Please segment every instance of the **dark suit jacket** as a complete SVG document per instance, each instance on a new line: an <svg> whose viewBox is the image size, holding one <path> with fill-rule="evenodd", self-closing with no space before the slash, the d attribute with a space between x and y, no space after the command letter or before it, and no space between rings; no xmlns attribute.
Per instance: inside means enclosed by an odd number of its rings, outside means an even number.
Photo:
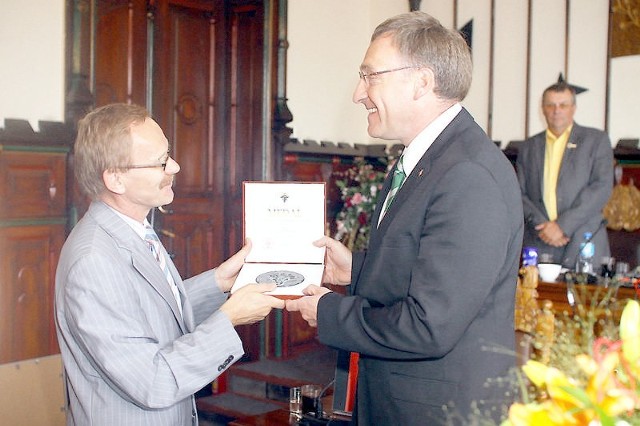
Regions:
<svg viewBox="0 0 640 426"><path fill-rule="evenodd" d="M574 123L562 160L556 189L558 217L556 221L571 241L565 246L558 248L547 245L538 238L535 226L549 220L543 199L543 181L546 134L542 132L525 141L519 151L517 161L518 177L521 189L525 219L524 246L538 247L538 253L550 253L567 268L574 269L584 232L597 232L593 238L595 249L595 262L597 267L602 256L610 256L610 250L606 230L602 223L603 219L602 211L611 194L613 185L613 155L610 141L606 133L596 129L581 126Z"/></svg>
<svg viewBox="0 0 640 426"><path fill-rule="evenodd" d="M351 297L330 293L322 297L318 306L318 331L321 342L334 347L360 353L357 407L358 423L366 425L409 425L442 424L446 420L442 405L454 403L453 411L465 416L472 401L488 405L509 405L504 399L504 390L485 383L487 379L502 377L514 363L515 357L504 353L514 350L514 299L523 228L522 207L515 172L503 153L492 143L464 108L428 149L397 194L393 203L377 229L372 230L368 252L353 255ZM390 184L387 178L372 222L376 223Z"/></svg>

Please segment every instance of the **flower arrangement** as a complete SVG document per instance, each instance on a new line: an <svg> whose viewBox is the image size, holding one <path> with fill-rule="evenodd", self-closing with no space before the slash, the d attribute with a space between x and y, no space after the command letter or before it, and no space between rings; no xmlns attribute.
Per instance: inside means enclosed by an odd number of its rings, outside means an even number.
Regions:
<svg viewBox="0 0 640 426"><path fill-rule="evenodd" d="M521 391L524 401L512 404L509 410L509 417L501 426L516 426L537 424L552 425L600 425L604 426L640 424L640 304L634 300L629 300L623 310L617 335L612 335L609 325L614 322L608 309L602 310L592 303L593 309L583 309L590 304L583 305L582 313L573 317L567 316L556 320L556 339L552 359L546 364L530 359L523 367L523 372L534 386L533 393L526 390ZM585 338L592 340L590 350L583 352ZM615 300L606 294L605 298L615 310ZM604 320L594 321L594 315L599 311ZM597 336L593 332L594 327L600 330Z"/></svg>
<svg viewBox="0 0 640 426"><path fill-rule="evenodd" d="M341 192L341 198L343 205L336 218L336 228L335 239L342 241L346 246L355 251L365 250L367 247L372 215L374 211L378 194L382 187L387 171L378 171L362 157L355 157L354 166L339 174L340 179L336 179L336 184ZM386 161L387 169L394 162Z"/></svg>

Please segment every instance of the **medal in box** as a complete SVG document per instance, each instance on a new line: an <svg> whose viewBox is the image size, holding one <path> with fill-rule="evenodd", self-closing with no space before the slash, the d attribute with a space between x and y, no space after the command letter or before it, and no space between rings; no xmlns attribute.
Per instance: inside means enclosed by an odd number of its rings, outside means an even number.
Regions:
<svg viewBox="0 0 640 426"><path fill-rule="evenodd" d="M244 237L251 240L252 248L231 290L232 293L249 283L274 282L279 286L269 294L284 298L298 297L303 295L302 290L312 284L320 286L324 267L325 248L316 247L312 243L324 235L326 206L325 182L243 182L243 225Z"/></svg>

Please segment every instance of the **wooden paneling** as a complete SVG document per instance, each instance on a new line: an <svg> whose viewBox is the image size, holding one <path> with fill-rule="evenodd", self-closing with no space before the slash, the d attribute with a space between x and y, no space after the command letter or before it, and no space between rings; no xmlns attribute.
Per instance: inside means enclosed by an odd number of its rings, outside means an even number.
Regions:
<svg viewBox="0 0 640 426"><path fill-rule="evenodd" d="M146 0L132 0L127 2L110 0L96 0L96 12L97 24L94 49L95 65L95 81L94 93L96 106L116 102L122 102L146 105L146 80L147 76L146 63L147 29L148 29Z"/></svg>
<svg viewBox="0 0 640 426"><path fill-rule="evenodd" d="M29 153L5 150L0 156L0 197L3 201L0 205L0 218L7 219L32 218L46 216L64 216L66 205L66 182L65 178L66 154L56 153Z"/></svg>
<svg viewBox="0 0 640 426"><path fill-rule="evenodd" d="M54 321L53 302L55 271L60 251L65 238L67 221L66 171L67 165L66 159L68 148L37 144L31 145L22 143L18 145L0 145L0 196L3 200L0 210L0 343L0 364L54 354L58 352Z"/></svg>
<svg viewBox="0 0 640 426"><path fill-rule="evenodd" d="M560 314L564 312L572 313L572 308L567 297L567 284L564 282L549 283L540 281L537 288L539 301L550 300L553 304L553 309L556 314ZM575 285L575 291L578 297L580 297L585 306L601 301L607 292L607 289L594 285ZM627 287L621 287L615 292L614 296L617 300L622 302L620 306L624 306L624 300L630 299L637 300L639 296L633 288Z"/></svg>
<svg viewBox="0 0 640 426"><path fill-rule="evenodd" d="M95 36L95 88L96 106L114 102L130 102L146 105L169 139L173 157L182 167L175 179L173 203L155 215L155 225L165 246L174 256L174 262L183 277L189 277L218 265L242 246L242 180L262 180L269 165L263 164L265 140L265 87L275 81L265 76L265 63L274 66L277 62L265 56L264 30L269 27L272 38L278 33L276 23L265 24L265 3L277 11L277 4L254 0L211 1L207 0L133 0L128 2L97 0ZM264 337L257 326L238 327L249 359L259 358Z"/></svg>
<svg viewBox="0 0 640 426"><path fill-rule="evenodd" d="M15 361L50 355L58 352L53 316L53 299L55 272L58 258L65 237L65 224L60 225L20 226L0 228L0 267L2 281L0 285L0 350L0 364Z"/></svg>
<svg viewBox="0 0 640 426"><path fill-rule="evenodd" d="M217 67L215 52L215 22L211 11L207 11L172 5L166 9L166 15L159 14L157 21L159 34L167 35L158 38L155 51L158 62L169 66L161 66L156 70L154 90L154 112L161 121L161 125L173 146L174 158L180 163L186 165L176 178L178 196L201 196L215 191L214 186L221 185L210 176L212 157L205 154L214 153L221 147L224 141L210 137L216 132L213 123L215 87L214 78Z"/></svg>

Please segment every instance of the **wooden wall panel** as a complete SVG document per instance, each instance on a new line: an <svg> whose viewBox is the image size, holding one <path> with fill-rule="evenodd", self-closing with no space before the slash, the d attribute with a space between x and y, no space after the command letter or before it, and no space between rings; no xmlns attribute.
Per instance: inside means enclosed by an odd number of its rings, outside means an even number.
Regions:
<svg viewBox="0 0 640 426"><path fill-rule="evenodd" d="M212 180L208 173L210 169L208 165L211 159L203 153L208 152L209 139L211 118L212 92L210 88L213 83L211 77L215 71L216 59L210 55L213 42L213 36L211 13L178 7L170 7L169 12L170 26L163 29L173 35L167 39L170 45L163 47L166 57L166 61L173 65L166 71L169 75L167 87L158 87L156 96L163 100L163 110L170 106L172 110L164 112L170 121L165 124L165 131L174 146L175 157L178 162L186 165L176 178L178 191L192 196L197 194L201 195L213 190L212 185L221 184Z"/></svg>
<svg viewBox="0 0 640 426"><path fill-rule="evenodd" d="M225 238L223 198L221 194L222 182L214 179L212 175L218 157L224 157L224 140L212 137L215 131L212 105L214 101L217 65L225 63L214 56L216 22L214 4L210 2L195 2L174 1L170 2L159 2L154 17L153 59L154 63L153 84L153 113L171 144L173 158L182 166L175 178L174 191L176 195L172 204L162 211L168 214L156 214L156 226L166 247L174 256L174 262L183 277L189 277L218 265L227 257Z"/></svg>
<svg viewBox="0 0 640 426"><path fill-rule="evenodd" d="M231 86L229 112L229 154L227 168L227 182L226 193L231 205L228 224L233 231L230 250L234 247L238 247L242 240L242 182L246 180L262 180L262 161L264 149L262 142L262 88L263 68L260 64L263 60L263 10L254 6L235 6L231 11L230 22L231 49L230 78Z"/></svg>
<svg viewBox="0 0 640 426"><path fill-rule="evenodd" d="M133 0L125 2L118 2L111 0L97 0L96 5L97 26L94 51L95 61L94 89L95 105L99 106L115 102L133 103L146 106L146 82L147 72L146 68L147 24L146 0Z"/></svg>
<svg viewBox="0 0 640 426"><path fill-rule="evenodd" d="M0 197L3 201L0 205L0 218L9 219L23 219L47 216L54 216L63 217L66 213L66 154L60 153L31 153L26 155L22 152L4 151L0 157Z"/></svg>
<svg viewBox="0 0 640 426"><path fill-rule="evenodd" d="M53 317L53 299L55 270L65 234L65 224L58 225L28 226L0 228L0 308L0 364L4 363L50 355L58 352Z"/></svg>

